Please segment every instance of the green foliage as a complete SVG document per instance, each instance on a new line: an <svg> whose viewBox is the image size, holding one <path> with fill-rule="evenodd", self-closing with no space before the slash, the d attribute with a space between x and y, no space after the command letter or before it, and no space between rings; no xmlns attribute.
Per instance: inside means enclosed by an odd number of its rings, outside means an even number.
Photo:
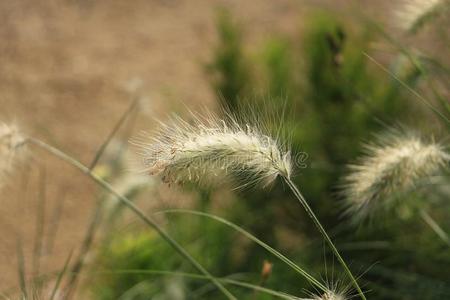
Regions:
<svg viewBox="0 0 450 300"><path fill-rule="evenodd" d="M210 299L207 297L214 297L220 300L221 294L209 286L206 281L186 280L174 275L158 275L146 273L144 271L163 271L168 270L176 272L191 272L195 271L178 256L169 245L154 233L147 230L136 233L134 228L133 232L124 232L108 236L96 254L96 262L93 269L95 284L89 286L96 299L148 299L148 295L157 295L163 299L170 299L175 285L181 298ZM233 272L236 266L231 261L229 249L223 245L232 243L235 234L220 224L205 221L201 219L192 220L185 218L176 218L169 228L175 239L182 240L189 253L196 257L201 264L214 274L227 274ZM205 238L199 239L197 234L200 229ZM198 294L192 295L189 291L198 290ZM134 273L125 272L130 270Z"/></svg>
<svg viewBox="0 0 450 300"><path fill-rule="evenodd" d="M249 79L246 64L242 51L242 42L241 33L238 26L233 23L231 16L227 11L220 11L217 24L219 38L220 42L216 49L213 62L209 65L209 69L214 77L213 83L214 89L221 95L220 99L225 106L235 109L239 98L245 89Z"/></svg>
<svg viewBox="0 0 450 300"><path fill-rule="evenodd" d="M109 241L102 246L97 255L97 265L93 271L109 271L113 273L95 275L96 280L93 291L96 299L118 299L123 295L127 293L131 294L130 290L136 288L129 299L146 299L147 295L158 292L165 285L157 286L151 282L151 277L144 274L120 274L121 270L173 269L176 267L174 256L169 246L160 240L155 233L142 232L138 234L134 233L132 234L128 233L115 236ZM163 252L168 252L172 254L161 258Z"/></svg>
<svg viewBox="0 0 450 300"><path fill-rule="evenodd" d="M367 55L371 55L369 46L380 38L375 32L351 20L343 22L328 14L318 14L309 19L305 30L296 42L283 37L274 37L255 54L246 52L244 35L229 13L222 11L219 15L217 26L219 40L207 72L213 75L212 87L218 96L218 100L233 113L241 114L245 107L252 107L259 120L278 134L281 123L292 145L294 161L301 150L308 154L307 168L299 169L296 182L319 217L355 273L367 272L363 279L365 290L372 290L368 297L372 299L418 299L443 299L450 296L450 286L446 281L450 276L450 269L441 267L450 264L450 251L420 219L415 206L398 208L393 217L386 217L373 224L354 228L341 214L339 190L340 180L347 171L345 166L353 161L361 152L361 142L370 141L372 134L400 121L411 124L417 128L430 122L429 115L409 95L399 81L415 89L424 79L424 73L407 59L403 51L390 61L389 70L398 80L393 79L369 60ZM221 209L219 214L249 230L257 237L284 253L318 278L337 279L345 286L349 281L338 274L332 255L325 247L316 229L284 186L278 183L270 189L249 189L235 193L232 205ZM189 216L170 218L169 230L215 276L239 273L253 273L243 277L256 284L260 284L303 297L304 289L310 288L307 282L281 263L275 261L273 271L264 283L259 276L262 261L275 259L258 246L247 242L234 232L222 225ZM114 236L97 255L98 266L107 270L133 269L150 270L174 270L189 271L165 244L150 234ZM113 274L99 276L95 294L98 299L116 299L139 285L141 292L128 299L148 299L148 295L161 295L167 285L163 278L147 275L128 275ZM199 282L178 278L177 287L187 299L218 299L220 295ZM213 211L216 191L191 187L198 195L197 208L202 211ZM271 297L240 290L232 290L239 299L272 299ZM448 228L448 210L433 214ZM420 193L408 196L421 203L427 202ZM448 208L448 204L437 201L437 205ZM262 91L258 96L252 91ZM433 207L429 200L426 207ZM370 268L374 262L380 263Z"/></svg>
<svg viewBox="0 0 450 300"><path fill-rule="evenodd" d="M351 20L346 23L337 20L328 14L317 14L309 20L299 45L280 38L270 40L262 51L262 61L248 67L248 78L242 79L249 84L245 91L229 95L230 99L240 100L233 112L242 113L240 107L257 107L269 105L275 116L289 134L293 149L308 152L308 168L301 170L297 180L302 191L327 228L334 228L333 235L338 244L356 244L368 241L390 241L389 253L368 247L366 251L355 251L343 252L348 261L353 261L353 269L362 271L376 261L382 261L385 268L404 275L411 268L417 269L416 273L444 279L450 275L438 272L442 257L437 254L446 247L416 215L404 220L385 218L375 226L359 229L355 238L354 230L341 215L338 191L340 180L346 171L345 165L353 161L361 152L360 144L364 141L370 141L372 134L386 129L386 124L408 123L412 120L423 120L426 126L427 113L420 109L398 80L412 87L421 82L423 73L415 66L407 63L402 52L394 59L390 70L399 80L392 78L368 60L369 46L377 37L371 28L357 27ZM294 253L302 253L298 257L303 263L307 262L311 270L323 271L322 251L317 252L313 248L322 248L317 232L287 193L282 187L278 186L269 191L250 190L239 193L237 205L228 217L234 218L278 249L284 249L288 243L279 236L279 231L289 231L292 236L302 236ZM414 299L414 284L408 284L408 292L398 291L390 295L384 290L377 291L377 287L384 284L388 291L396 287L406 290L406 286L389 278L373 276L369 269L368 274L373 299L399 299L398 295L404 293L402 299ZM286 278L277 273L272 279L277 285L289 289ZM416 243L419 237L434 243L430 252ZM426 251L420 254L415 253L405 261L405 247ZM259 255L260 250L256 246L247 252L246 262ZM243 47L239 60L253 61ZM399 238L406 229L413 227L418 229L410 235ZM441 299L442 295L436 294L425 299ZM225 80L233 81L229 74L222 73ZM251 94L254 90L262 91L263 96ZM264 79L257 82L249 79L257 77ZM419 129L420 123L415 122L412 127ZM326 260L333 260L326 252ZM423 285L416 285L417 289L424 289ZM259 119L264 122L264 112ZM225 94L220 88L218 94ZM443 261L450 262L447 256Z"/></svg>
<svg viewBox="0 0 450 300"><path fill-rule="evenodd" d="M265 62L268 84L267 88L270 94L275 97L283 96L290 97L294 95L287 95L287 93L292 91L293 85L293 76L291 50L288 42L280 39L274 39L268 43L266 49L264 49L263 57Z"/></svg>

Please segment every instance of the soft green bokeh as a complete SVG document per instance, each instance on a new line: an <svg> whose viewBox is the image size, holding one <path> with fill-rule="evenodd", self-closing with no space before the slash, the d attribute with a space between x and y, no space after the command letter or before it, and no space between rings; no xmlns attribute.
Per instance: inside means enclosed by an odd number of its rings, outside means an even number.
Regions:
<svg viewBox="0 0 450 300"><path fill-rule="evenodd" d="M436 118L396 80L369 60L365 54L373 55L370 45L382 41L386 42L376 29L356 20L339 21L329 14L318 13L305 21L306 26L297 42L278 35L255 53L248 53L245 47L245 37L230 13L220 12L217 24L219 42L206 71L212 76L211 86L225 106L238 115L250 106L263 122L276 133L282 124L281 136L288 138L293 150L293 157L302 150L308 154L307 167L297 170L296 182L355 273L363 275L360 280L370 299L450 299L450 250L417 216L416 206L402 206L368 224L355 227L343 216L339 188L342 176L347 172L346 165L354 161L362 151L361 144L372 139L373 135L401 122L418 130L429 131L436 128ZM234 193L230 205L219 209L214 204L224 187L212 191L193 187L198 196L197 209L216 213L240 225L291 258L318 278L331 281L339 280L342 287L349 283L342 273L314 226L285 186L279 181L269 189L250 188ZM222 225L192 216L171 216L168 228L188 250L216 276L240 274L244 280L303 297L311 285L263 250ZM149 269L193 271L154 235L146 233L127 234L114 235L97 255L98 265L106 269ZM167 286L166 279L148 275L99 275L95 293L99 299L116 299L143 281L140 295L126 299L170 299L161 297ZM405 57L400 50L386 63L391 73L414 90L429 79ZM425 206L444 228L450 228L450 213L447 192L431 197L424 197L433 191L406 195ZM182 299L217 299L221 297L217 291L208 289L207 283L177 278L176 289L183 291ZM271 299L271 297L236 288L232 288L240 299ZM264 259L272 261L275 265L267 281L262 282L259 273Z"/></svg>

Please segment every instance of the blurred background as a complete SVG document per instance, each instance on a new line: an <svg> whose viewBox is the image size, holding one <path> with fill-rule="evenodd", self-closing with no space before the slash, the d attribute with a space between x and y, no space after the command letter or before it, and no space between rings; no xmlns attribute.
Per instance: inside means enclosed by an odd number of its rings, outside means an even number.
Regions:
<svg viewBox="0 0 450 300"><path fill-rule="evenodd" d="M88 165L119 121L124 120L109 142L94 171L135 202L150 215L167 208L188 208L219 215L241 226L286 255L319 278L346 287L349 283L312 223L281 181L266 190L254 188L235 191L228 182L219 187L185 186L167 186L158 177L140 176L131 162L135 160L135 151L128 146L128 139L143 130L151 133L157 126L155 119L166 120L172 112L189 118L188 111L219 110L224 106L234 113L250 110L272 129L282 124L295 153L302 151L308 154L305 168L297 170L295 180L355 273L359 276L369 299L450 299L450 250L417 215L416 207L402 207L367 224L356 227L343 216L339 188L346 169L362 152L362 145L376 134L397 126L405 126L437 140L445 140L448 135L449 97L449 10L447 1L434 1L437 7L425 6L419 1L304 1L300 0L214 1L120 1L62 0L32 1L0 1L0 115L3 122L16 124L25 132L58 147ZM124 270L159 270L186 272L194 271L153 232L77 170L42 151L35 150L32 161L19 165L1 189L0 248L0 291L15 300L23 293L23 282L43 299L47 299L48 287L71 253L72 257L58 296L75 299L220 299L222 295L205 281L170 274L120 273ZM228 227L209 219L187 214L159 214L155 217L189 252L217 276L229 276L301 297L316 291L309 283L264 250ZM426 208L448 233L450 226L448 192L443 184L433 198L427 193ZM239 299L273 299L268 295L234 287L230 287ZM423 193L407 196L423 203ZM430 105L436 108L444 117L429 109ZM277 117L266 120L269 111Z"/></svg>

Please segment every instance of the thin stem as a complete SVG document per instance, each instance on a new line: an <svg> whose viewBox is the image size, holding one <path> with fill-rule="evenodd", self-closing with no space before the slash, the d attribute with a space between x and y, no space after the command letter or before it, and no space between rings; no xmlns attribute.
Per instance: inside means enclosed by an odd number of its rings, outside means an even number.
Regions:
<svg viewBox="0 0 450 300"><path fill-rule="evenodd" d="M420 211L420 215L423 220L441 239L443 241L449 246L450 246L450 239L448 235L441 227L425 210L421 209Z"/></svg>
<svg viewBox="0 0 450 300"><path fill-rule="evenodd" d="M26 281L25 260L24 255L22 241L20 237L17 240L17 249L18 263L18 267L19 283L23 299L27 299L28 297L27 286Z"/></svg>
<svg viewBox="0 0 450 300"><path fill-rule="evenodd" d="M374 58L365 52L363 52L364 55L375 64L385 72L388 74L398 82L404 87L411 93L419 99L430 109L445 121L446 121L447 124L450 123L450 120L436 108L425 98L422 96L415 90L397 76L391 72Z"/></svg>
<svg viewBox="0 0 450 300"><path fill-rule="evenodd" d="M47 253L52 254L54 249L54 247L55 239L57 235L64 206L65 200L65 195L62 191L58 195L57 199L58 199L54 209L52 213L51 220L49 225L47 234L48 238L46 244L46 248L45 248Z"/></svg>
<svg viewBox="0 0 450 300"><path fill-rule="evenodd" d="M81 272L84 265L85 258L90 250L96 232L102 221L102 213L106 199L104 198L97 201L96 207L90 220L91 220L84 238L79 255L73 266L68 278L64 294L63 299L71 299L73 293L76 288L78 276ZM92 162L89 166L89 170L93 170L96 166L113 138L125 123L129 120L135 120L135 118L130 118L136 116L137 111L135 108L138 103L139 99L137 96L131 103L111 131L96 153ZM127 129L130 130L133 124L130 124Z"/></svg>
<svg viewBox="0 0 450 300"><path fill-rule="evenodd" d="M158 275L165 276L163 275L179 276L193 279L210 280L207 276L198 274L175 271L143 269L120 269L116 270L87 271L79 276L95 276L102 275L137 274ZM248 289L254 290L284 299L291 300L295 299L298 300L313 300L308 298L309 299L298 298L292 295L250 283L234 279L232 279L232 276L220 277L214 277L220 282ZM55 278L58 281L64 271L60 271L40 275L42 281L49 282ZM9 292L9 290L13 291L16 289L10 289L7 291L0 292L0 296L5 295ZM66 269L65 274L70 273ZM7 299L12 299L9 297L3 296Z"/></svg>
<svg viewBox="0 0 450 300"><path fill-rule="evenodd" d="M185 214L190 214L208 218L217 221L230 227L243 235L249 239L262 247L300 274L311 283L324 292L328 289L321 283L288 258L278 251L256 237L252 234L241 227L229 221L218 216L207 213L192 210L180 209L170 209L159 212L166 214L176 213Z"/></svg>
<svg viewBox="0 0 450 300"><path fill-rule="evenodd" d="M40 267L42 252L46 219L46 213L45 215L46 205L46 191L47 179L45 167L41 167L40 171L39 186L38 204L36 218L36 228L34 245L33 250L33 256L32 273L31 271L33 277L38 277L40 272ZM39 285L39 281L36 283Z"/></svg>
<svg viewBox="0 0 450 300"><path fill-rule="evenodd" d="M182 272L178 272L161 270L134 270L132 269L128 270L124 270L110 271L101 271L89 273L94 275L99 274L138 274L161 275L169 275L180 276L193 279L208 279L206 276L202 275ZM219 281L224 283L233 285L257 291L283 299L291 300L293 299L304 300L308 300L310 299L296 298L295 296L285 293L270 289L264 287L241 281L228 278L215 278Z"/></svg>
<svg viewBox="0 0 450 300"><path fill-rule="evenodd" d="M77 284L78 274L80 274L85 262L85 258L89 251L93 242L96 229L100 225L101 221L101 214L103 206L103 200L97 200L97 204L92 217L88 228L83 241L81 245L80 252L71 269L69 273L66 286L63 290L64 291L62 299L71 299Z"/></svg>
<svg viewBox="0 0 450 300"><path fill-rule="evenodd" d="M74 158L58 149L35 138L30 137L25 141L36 146L65 161L82 172L93 180L98 185L116 197L126 206L132 211L145 223L152 228L183 257L189 261L195 268L206 276L228 299L236 300L237 299L215 278L199 263L180 245L153 220L147 216L135 205L128 199L116 191L114 189L111 185L93 173L92 173L90 169Z"/></svg>
<svg viewBox="0 0 450 300"><path fill-rule="evenodd" d="M337 249L318 219L301 193L291 179L287 177L283 177L283 178L290 188L298 200L304 208L309 216L313 221L316 226L332 250L334 254L350 278L354 286L358 292L361 299L367 300L364 294L352 273L347 265L339 253Z"/></svg>
<svg viewBox="0 0 450 300"><path fill-rule="evenodd" d="M116 124L115 126L106 139L102 144L96 154L92 162L90 163L89 168L92 171L97 164L100 158L104 152L109 143L116 133L121 127L123 123L127 120L128 115L131 113L138 103L139 99L140 98L135 98Z"/></svg>
<svg viewBox="0 0 450 300"><path fill-rule="evenodd" d="M68 256L65 263L63 268L60 273L59 273L57 278L53 289L51 295L50 300L53 300L55 297L57 293L62 280L66 272L72 255L72 251L71 251ZM62 299L64 299L63 297Z"/></svg>

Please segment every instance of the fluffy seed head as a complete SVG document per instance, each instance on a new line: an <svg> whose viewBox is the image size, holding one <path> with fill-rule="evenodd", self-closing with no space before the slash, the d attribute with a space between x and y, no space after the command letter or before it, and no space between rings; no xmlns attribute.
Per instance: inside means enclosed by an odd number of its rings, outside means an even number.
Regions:
<svg viewBox="0 0 450 300"><path fill-rule="evenodd" d="M210 175L221 173L227 174L244 172L252 176L252 182L263 182L267 184L273 181L278 175L290 177L292 170L290 153L282 150L280 145L277 141L261 132L256 128L247 124L243 126L231 117L226 120L209 115L205 120L196 117L194 123L188 123L179 118L175 118L168 124L161 123L161 130L150 140L143 136L135 139L131 142L138 146L144 162L145 171L151 174L161 174L164 181L171 182L198 181Z"/></svg>
<svg viewBox="0 0 450 300"><path fill-rule="evenodd" d="M432 14L441 4L444 5L447 0L404 0L399 8L395 12L399 27L405 30L414 30L417 25L419 25L427 15Z"/></svg>
<svg viewBox="0 0 450 300"><path fill-rule="evenodd" d="M335 278L333 279L326 277L325 283L326 290L320 293L310 293L310 299L307 300L345 300L353 298L355 295L351 293L351 283L344 283L343 279Z"/></svg>
<svg viewBox="0 0 450 300"><path fill-rule="evenodd" d="M20 133L17 127L13 125L7 125L3 123L0 123L0 177L7 176L11 171L13 169L14 163L17 158L18 153L21 152L19 148L24 142L24 137Z"/></svg>
<svg viewBox="0 0 450 300"><path fill-rule="evenodd" d="M359 159L359 163L350 166L350 174L345 177L344 194L347 202L348 212L358 220L369 216L381 208L388 208L397 196L414 188L420 180L425 179L437 171L448 163L449 157L440 145L435 143L426 143L412 134L402 134L397 131L378 138L377 143L366 146L366 155Z"/></svg>
<svg viewBox="0 0 450 300"><path fill-rule="evenodd" d="M315 295L314 300L344 300L347 298L343 295L332 291L326 291L325 293L320 296L316 296Z"/></svg>

